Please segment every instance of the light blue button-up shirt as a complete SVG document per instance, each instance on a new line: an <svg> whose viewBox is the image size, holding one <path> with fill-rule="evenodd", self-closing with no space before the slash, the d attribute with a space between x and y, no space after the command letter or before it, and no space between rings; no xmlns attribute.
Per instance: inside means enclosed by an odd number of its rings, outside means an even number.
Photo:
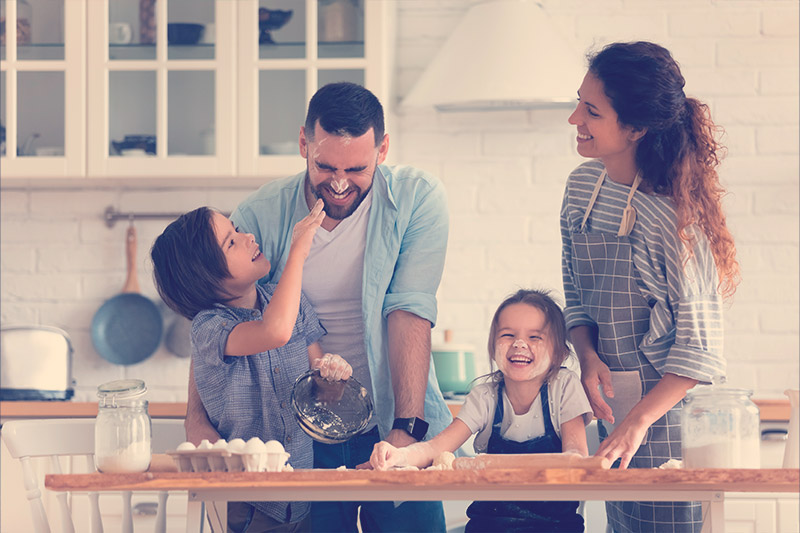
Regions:
<svg viewBox="0 0 800 533"><path fill-rule="evenodd" d="M413 167L380 165L373 176L373 200L369 216L362 285L362 314L365 326L365 340L374 397L375 413L381 438L387 437L394 419L394 400L388 355L387 318L392 311L402 310L412 313L435 324L437 315L436 294L443 270L449 223L444 187L438 179ZM232 221L243 231L253 233L264 254L271 262L271 271L261 282L277 282L286 264L294 225L309 213L304 191L305 171L292 177L268 183L243 201L231 216ZM425 400L425 419L431 424L426 438L436 435L451 422L452 417L443 399L431 363Z"/></svg>

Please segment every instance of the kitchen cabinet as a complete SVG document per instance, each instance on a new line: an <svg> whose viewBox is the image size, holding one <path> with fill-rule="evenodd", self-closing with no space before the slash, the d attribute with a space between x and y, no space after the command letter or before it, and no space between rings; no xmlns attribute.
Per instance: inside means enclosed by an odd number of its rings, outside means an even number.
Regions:
<svg viewBox="0 0 800 533"><path fill-rule="evenodd" d="M0 158L4 181L22 178L35 185L38 178L79 178L73 182L86 185L82 178L134 179L137 183L159 178L193 178L284 177L302 169L297 142L308 99L324 83L343 80L364 84L387 103L387 71L392 2L369 0L57 0L0 0L5 18L19 20L18 13L31 11L29 32L20 38L11 30L1 46L0 117L7 136Z"/></svg>

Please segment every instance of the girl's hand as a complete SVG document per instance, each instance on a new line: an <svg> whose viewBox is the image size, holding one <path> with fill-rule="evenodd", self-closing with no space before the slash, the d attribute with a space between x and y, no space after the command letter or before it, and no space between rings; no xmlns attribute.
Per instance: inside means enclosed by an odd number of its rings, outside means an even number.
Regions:
<svg viewBox="0 0 800 533"><path fill-rule="evenodd" d="M327 353L322 357L315 360L312 365L312 369L320 369L320 376L330 381L346 380L350 378L352 374L352 366L338 354L333 354Z"/></svg>
<svg viewBox="0 0 800 533"><path fill-rule="evenodd" d="M385 441L381 441L375 445L369 461L373 469L378 470L386 470L394 466L404 466L407 464L406 457L406 451L402 448L397 448Z"/></svg>
<svg viewBox="0 0 800 533"><path fill-rule="evenodd" d="M614 418L612 410L603 398L603 394L611 398L615 397L611 381L611 375L608 366L601 361L595 352L591 354L585 354L580 358L581 362L581 381L586 394L593 410L594 416L598 419L603 419L612 424L614 423ZM603 391L600 390L599 385L602 385Z"/></svg>
<svg viewBox="0 0 800 533"><path fill-rule="evenodd" d="M291 250L296 250L302 254L304 258L307 257L315 234L325 217L325 213L323 210L323 201L319 198L308 215L298 222L294 227L291 244Z"/></svg>
<svg viewBox="0 0 800 533"><path fill-rule="evenodd" d="M627 416L612 432L601 444L594 456L607 457L613 464L619 457L620 461L619 469L626 469L628 466L633 456L637 451L645 437L648 426L634 421L631 416Z"/></svg>

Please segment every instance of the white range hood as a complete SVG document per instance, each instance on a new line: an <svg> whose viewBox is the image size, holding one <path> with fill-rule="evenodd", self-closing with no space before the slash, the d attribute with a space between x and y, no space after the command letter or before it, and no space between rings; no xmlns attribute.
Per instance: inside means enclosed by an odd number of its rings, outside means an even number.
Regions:
<svg viewBox="0 0 800 533"><path fill-rule="evenodd" d="M534 108L573 105L585 70L583 57L560 31L539 3L531 0L493 0L472 6L401 104L401 109L433 107L440 111L463 111Z"/></svg>

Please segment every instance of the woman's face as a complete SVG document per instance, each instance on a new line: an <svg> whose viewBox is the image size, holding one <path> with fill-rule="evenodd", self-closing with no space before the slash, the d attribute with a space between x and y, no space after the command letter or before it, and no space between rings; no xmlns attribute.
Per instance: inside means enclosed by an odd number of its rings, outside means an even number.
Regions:
<svg viewBox="0 0 800 533"><path fill-rule="evenodd" d="M523 303L516 303L508 306L502 310L498 318L494 355L495 363L507 381L530 381L548 372L552 363L553 343L545 315L539 308Z"/></svg>
<svg viewBox="0 0 800 533"><path fill-rule="evenodd" d="M223 282L231 294L241 294L252 288L255 282L269 273L270 263L260 251L253 235L239 232L228 218L215 211L212 216L212 223L216 239L226 260L228 269L231 276Z"/></svg>
<svg viewBox="0 0 800 533"><path fill-rule="evenodd" d="M580 155L587 158L596 158L602 160L608 168L610 162L624 158L634 161L637 142L642 135L629 126L623 125L618 121L618 116L612 106L611 101L605 93L602 82L589 71L585 76L583 82L578 91L579 100L576 109L568 119L569 123L577 127L577 150Z"/></svg>

